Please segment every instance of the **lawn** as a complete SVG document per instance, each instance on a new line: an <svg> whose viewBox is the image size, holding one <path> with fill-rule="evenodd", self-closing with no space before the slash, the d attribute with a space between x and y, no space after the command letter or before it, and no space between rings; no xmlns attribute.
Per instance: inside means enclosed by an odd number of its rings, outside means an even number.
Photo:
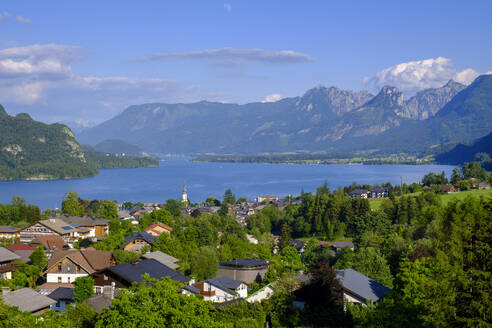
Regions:
<svg viewBox="0 0 492 328"><path fill-rule="evenodd" d="M444 206L445 205L455 199L461 200L465 198L470 195L474 197L478 197L483 196L487 198L492 198L492 189L483 190L475 189L474 190L462 191L462 192L446 194L440 194L439 196ZM370 198L369 201L372 210L376 210L380 209L383 203L386 198ZM419 193L409 194L410 195L415 195Z"/></svg>
<svg viewBox="0 0 492 328"><path fill-rule="evenodd" d="M492 198L492 189L483 190L476 189L472 190L464 191L456 193L444 194L440 195L441 200L444 205L455 199L461 200L465 198L470 195L474 197L478 197L483 196L487 198Z"/></svg>

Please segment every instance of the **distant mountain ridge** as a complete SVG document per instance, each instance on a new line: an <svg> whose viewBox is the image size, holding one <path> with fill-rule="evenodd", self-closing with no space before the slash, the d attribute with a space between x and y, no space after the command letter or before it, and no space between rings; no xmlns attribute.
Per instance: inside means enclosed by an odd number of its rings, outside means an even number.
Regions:
<svg viewBox="0 0 492 328"><path fill-rule="evenodd" d="M80 134L80 140L84 143L95 144L107 139L120 139L128 143L137 145L150 152L159 153L246 153L300 151L342 151L365 150L392 152L405 150L420 151L432 146L450 142L468 141L485 134L492 125L491 104L487 101L492 93L492 76L481 76L468 87L452 81L440 88L424 90L407 101L396 87L385 86L375 97L366 91L357 92L319 86L309 90L301 97L285 98L273 103L251 103L243 105L206 102L187 104L165 104L157 103L131 106L115 117ZM478 108L459 112L460 107L470 103Z"/></svg>

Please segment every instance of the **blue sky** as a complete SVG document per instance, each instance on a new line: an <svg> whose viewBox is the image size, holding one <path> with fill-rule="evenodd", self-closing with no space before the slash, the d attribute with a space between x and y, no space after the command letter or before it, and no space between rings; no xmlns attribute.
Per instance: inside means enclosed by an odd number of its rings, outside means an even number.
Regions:
<svg viewBox="0 0 492 328"><path fill-rule="evenodd" d="M450 77L469 84L477 75L492 71L492 1L249 1L236 1L47 1L1 1L0 6L0 101L10 113L27 112L35 118L48 122L61 121L100 121L110 118L130 105L148 102L190 102L202 100L245 103L301 95L308 89L320 84L354 90L367 89L374 93L384 84L398 86L407 97L422 89L443 85Z"/></svg>

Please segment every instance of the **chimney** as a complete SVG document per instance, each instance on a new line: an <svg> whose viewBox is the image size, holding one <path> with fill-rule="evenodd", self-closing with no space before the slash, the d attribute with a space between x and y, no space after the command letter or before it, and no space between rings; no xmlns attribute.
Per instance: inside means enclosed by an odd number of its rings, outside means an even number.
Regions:
<svg viewBox="0 0 492 328"><path fill-rule="evenodd" d="M10 288L7 286L3 286L1 287L2 295L8 294L10 292Z"/></svg>

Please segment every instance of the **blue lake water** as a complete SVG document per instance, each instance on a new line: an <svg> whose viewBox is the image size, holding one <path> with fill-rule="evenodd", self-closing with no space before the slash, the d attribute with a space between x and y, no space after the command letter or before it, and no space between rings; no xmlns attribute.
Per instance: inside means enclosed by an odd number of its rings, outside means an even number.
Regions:
<svg viewBox="0 0 492 328"><path fill-rule="evenodd" d="M9 203L14 195L22 196L28 203L38 205L43 209L60 207L64 194L70 189L75 190L81 198L124 201L163 202L170 198L180 198L183 186L186 182L189 197L192 202L202 202L209 196L215 196L221 199L226 189L231 188L236 197L245 197L252 200L259 195L274 194L280 197L299 194L302 189L307 192L312 192L326 180L332 189L350 184L355 181L361 184L370 184L390 182L399 185L401 176L405 183L419 182L424 175L430 172L439 173L444 171L449 178L454 166L436 165L301 165L277 164L220 163L191 162L187 157L172 157L160 162L160 167L150 168L101 170L98 176L89 178L51 181L8 181L0 182L0 203Z"/></svg>

